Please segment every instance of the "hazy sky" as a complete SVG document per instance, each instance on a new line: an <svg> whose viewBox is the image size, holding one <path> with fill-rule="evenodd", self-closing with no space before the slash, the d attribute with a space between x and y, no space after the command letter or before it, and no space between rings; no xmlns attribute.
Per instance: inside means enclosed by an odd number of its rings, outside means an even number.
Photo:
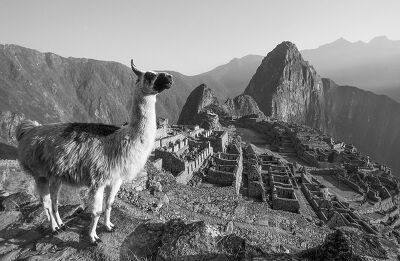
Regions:
<svg viewBox="0 0 400 261"><path fill-rule="evenodd" d="M363 40L368 41L375 36L385 35L392 39L400 39L400 0L308 0L304 1L296 0L245 0L241 1L231 0L144 0L140 1L98 0L93 1L85 0L0 0L0 44L12 43L39 50L53 52L63 56L84 57L106 60L112 60L127 64L132 56L137 65L145 69L172 69L189 75L200 73L227 62L234 57L241 57L248 54L258 54L265 55L282 41L289 40L295 43L299 49L310 49L343 37L351 41Z"/></svg>

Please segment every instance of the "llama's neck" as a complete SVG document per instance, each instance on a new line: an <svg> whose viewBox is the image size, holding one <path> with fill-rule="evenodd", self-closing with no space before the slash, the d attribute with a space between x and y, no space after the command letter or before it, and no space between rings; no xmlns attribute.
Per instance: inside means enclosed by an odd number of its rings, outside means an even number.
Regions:
<svg viewBox="0 0 400 261"><path fill-rule="evenodd" d="M130 122L128 126L121 128L120 135L116 136L122 149L119 155L119 160L115 160L115 168L111 170L120 173L122 180L134 180L144 167L147 160L153 148L156 134L156 115L155 111L156 97L155 95L143 95L140 90L137 90L134 97L133 105L131 109Z"/></svg>
<svg viewBox="0 0 400 261"><path fill-rule="evenodd" d="M156 115L155 111L156 97L155 95L143 95L140 90L137 90L138 93L135 96L130 117L130 127L134 129L138 132L145 131L151 131L156 130Z"/></svg>

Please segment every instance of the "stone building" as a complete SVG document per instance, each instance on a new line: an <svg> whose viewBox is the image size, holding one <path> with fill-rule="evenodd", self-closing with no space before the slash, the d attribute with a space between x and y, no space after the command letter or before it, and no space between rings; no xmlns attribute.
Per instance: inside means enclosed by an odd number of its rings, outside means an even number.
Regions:
<svg viewBox="0 0 400 261"><path fill-rule="evenodd" d="M227 147L229 143L227 131L213 131L212 134L207 137L207 140L210 141L211 145L213 148L215 152L226 152Z"/></svg>
<svg viewBox="0 0 400 261"><path fill-rule="evenodd" d="M194 172L198 171L201 168L207 163L209 157L213 155L213 148L209 142L204 140L199 141L198 138L203 137L207 137L213 133L205 130L197 126L187 125L175 125L170 128L167 127L167 135L162 136L157 140L155 141L154 162L158 162L162 158L162 168L172 173L178 182L186 184L192 177ZM165 121L160 121L160 129L165 127Z"/></svg>
<svg viewBox="0 0 400 261"><path fill-rule="evenodd" d="M294 191L294 183L293 177L290 176L290 170L288 165L284 164L280 161L272 158L272 161L266 161L264 156L263 162L261 169L261 174L264 180L268 179L268 184L271 190L272 208L274 209L288 211L298 213L300 206L296 195ZM269 159L270 155L266 155Z"/></svg>
<svg viewBox="0 0 400 261"><path fill-rule="evenodd" d="M250 197L258 198L264 201L268 201L271 205L273 209L293 212L298 214L300 206L296 195L294 189L297 188L297 183L295 183L294 177L288 165L280 159L276 157L271 153L256 155L250 145L245 149L246 153L243 176L243 187L242 192Z"/></svg>
<svg viewBox="0 0 400 261"><path fill-rule="evenodd" d="M316 182L310 183L310 180L304 175L302 176L301 189L309 203L314 210L317 215L325 224L331 228L342 226L350 226L366 231L367 233L371 233L375 234L376 232L372 227L362 220L360 216L353 211L344 203L337 200L337 199L330 196L326 187Z"/></svg>
<svg viewBox="0 0 400 261"><path fill-rule="evenodd" d="M240 142L233 142L227 146L227 153L223 152L219 152L215 154L212 158L212 162L210 167L208 168L206 177L205 178L207 182L220 185L221 186L234 186L237 194L239 194L242 182L243 162L243 155L242 150L240 146Z"/></svg>

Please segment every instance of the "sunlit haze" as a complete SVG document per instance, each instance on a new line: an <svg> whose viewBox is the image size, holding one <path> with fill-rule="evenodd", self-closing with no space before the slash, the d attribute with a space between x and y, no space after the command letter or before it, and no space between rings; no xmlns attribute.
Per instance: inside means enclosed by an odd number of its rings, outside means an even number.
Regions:
<svg viewBox="0 0 400 261"><path fill-rule="evenodd" d="M110 60L128 64L131 57L144 69L171 69L190 75L200 73L227 62L233 58L251 54L265 55L279 43L285 40L289 40L295 43L299 49L316 48L320 45L331 42L341 37L351 41L368 41L377 35L385 35L390 39L400 39L400 0L374 1L357 0L327 1L323 0L297 1L236 1L230 0L180 1L176 0L144 1L67 0L69 1L49 0L22 1L18 0L1 0L0 5L0 44L16 44L42 51L54 52L63 56L84 57L105 60Z"/></svg>

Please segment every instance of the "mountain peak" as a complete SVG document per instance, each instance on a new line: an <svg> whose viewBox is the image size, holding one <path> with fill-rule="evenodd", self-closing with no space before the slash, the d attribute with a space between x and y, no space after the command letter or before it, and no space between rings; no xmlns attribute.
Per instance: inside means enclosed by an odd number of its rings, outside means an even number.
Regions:
<svg viewBox="0 0 400 261"><path fill-rule="evenodd" d="M257 103L261 111L267 116L271 116L280 120L305 124L312 122L316 128L321 126L319 124L323 116L320 111L321 89L322 83L320 78L316 73L313 67L308 64L302 57L295 44L285 41L276 46L264 59L249 83L244 93L253 97ZM297 101L297 104L292 103L293 99ZM299 106L299 104L304 104L304 106Z"/></svg>
<svg viewBox="0 0 400 261"><path fill-rule="evenodd" d="M276 46L272 51L268 53L266 57L264 58L262 63L261 66L264 64L274 64L274 66L279 66L280 69L276 69L279 71L282 69L281 67L288 63L289 62L295 60L302 60L300 52L297 48L296 45L289 41L284 41Z"/></svg>
<svg viewBox="0 0 400 261"><path fill-rule="evenodd" d="M390 41L387 37L387 36L382 35L380 36L375 37L368 42L370 43L384 43Z"/></svg>
<svg viewBox="0 0 400 261"><path fill-rule="evenodd" d="M334 44L351 44L351 42L342 37L338 39L331 43Z"/></svg>
<svg viewBox="0 0 400 261"><path fill-rule="evenodd" d="M206 85L207 84L202 83L191 92L186 101L183 107L178 120L178 124L196 124L196 116L203 112L209 108L219 107L219 102L213 90Z"/></svg>
<svg viewBox="0 0 400 261"><path fill-rule="evenodd" d="M299 51L298 50L295 44L289 41L283 41L283 42L277 45L274 49L275 50L295 50Z"/></svg>

